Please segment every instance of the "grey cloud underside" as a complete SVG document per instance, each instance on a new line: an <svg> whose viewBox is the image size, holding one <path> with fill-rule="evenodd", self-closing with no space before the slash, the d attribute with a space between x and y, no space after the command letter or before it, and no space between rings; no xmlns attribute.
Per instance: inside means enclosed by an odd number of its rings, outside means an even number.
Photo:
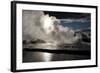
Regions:
<svg viewBox="0 0 100 73"><path fill-rule="evenodd" d="M84 23L85 22L89 22L91 21L85 18L81 18L79 19L60 19L60 21L64 21L64 23L68 23L79 22Z"/></svg>
<svg viewBox="0 0 100 73"><path fill-rule="evenodd" d="M23 35L21 36L23 36L23 40L25 40L29 41L33 40L33 41L38 39L41 40L46 41L44 42L55 43L61 44L59 43L70 44L75 43L79 40L81 36L79 34L77 35L73 35L75 34L74 30L70 29L66 27L66 28L59 24L58 23L55 27L64 30L62 31L56 31L56 28L55 31L51 32L50 34L46 34L43 29L42 26L44 25L41 25L40 20L40 18L45 14L41 11L37 11L23 10L22 23L23 28L22 26Z"/></svg>

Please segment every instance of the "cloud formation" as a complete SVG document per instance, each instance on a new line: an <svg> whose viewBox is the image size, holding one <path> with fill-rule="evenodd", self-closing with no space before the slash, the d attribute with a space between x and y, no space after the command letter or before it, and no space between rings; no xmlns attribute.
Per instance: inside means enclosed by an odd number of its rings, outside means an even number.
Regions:
<svg viewBox="0 0 100 73"><path fill-rule="evenodd" d="M84 23L85 22L89 22L89 20L82 18L78 19L60 19L60 21L64 21L64 23L68 23L79 22Z"/></svg>
<svg viewBox="0 0 100 73"><path fill-rule="evenodd" d="M74 30L70 29L67 27L63 27L60 22L61 21L56 18L57 17L51 16L50 17L48 13L46 16L43 12L44 11L35 11L23 10L23 16L22 20L23 30L22 28L23 34L23 40L29 40L27 41L38 39L44 40L45 42L49 43L62 44L60 43L65 44L71 44L76 42L80 39L80 35L75 35L75 34ZM74 20L68 20L65 22L70 22L68 21L72 22Z"/></svg>

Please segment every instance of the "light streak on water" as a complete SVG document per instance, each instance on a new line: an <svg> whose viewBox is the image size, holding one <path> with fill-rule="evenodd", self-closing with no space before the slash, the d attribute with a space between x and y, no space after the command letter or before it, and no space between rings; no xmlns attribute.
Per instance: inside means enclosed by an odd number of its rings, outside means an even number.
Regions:
<svg viewBox="0 0 100 73"><path fill-rule="evenodd" d="M42 53L42 57L44 58L42 58L44 62L48 62L51 61L52 57L52 54L48 53Z"/></svg>

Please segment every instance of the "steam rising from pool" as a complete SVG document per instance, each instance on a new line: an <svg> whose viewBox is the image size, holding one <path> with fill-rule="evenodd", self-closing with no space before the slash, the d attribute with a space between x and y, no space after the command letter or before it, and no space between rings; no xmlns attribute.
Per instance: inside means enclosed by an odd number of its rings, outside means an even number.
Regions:
<svg viewBox="0 0 100 73"><path fill-rule="evenodd" d="M67 27L62 26L60 22L60 20L53 16L49 16L49 14L45 14L41 11L33 11L29 12L31 11L25 11L24 9L23 14L23 40L27 40L28 41L33 40L33 41L37 39L39 39L45 41L47 43L56 44L54 45L61 44L72 44L76 42L80 39L80 36L79 35L75 35L75 34L74 30L71 29Z"/></svg>

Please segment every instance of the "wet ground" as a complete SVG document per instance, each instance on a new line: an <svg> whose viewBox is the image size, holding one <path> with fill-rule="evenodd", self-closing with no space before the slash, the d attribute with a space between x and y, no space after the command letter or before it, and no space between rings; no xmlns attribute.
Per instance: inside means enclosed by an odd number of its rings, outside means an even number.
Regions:
<svg viewBox="0 0 100 73"><path fill-rule="evenodd" d="M59 47L59 49L55 48L57 49L51 49L53 48L50 49L46 48L48 49L44 49L42 48L43 49L39 48L31 48L33 47L29 48L23 48L23 61L24 63L29 62L42 62L57 61L61 61L76 60L84 60L92 58L91 57L91 52L90 54L91 49L90 51L90 45L86 44L81 44L83 45L78 45L78 47L74 46L75 47L70 46L72 47L68 46L69 45L62 47L64 48ZM50 48L50 45L49 46Z"/></svg>

